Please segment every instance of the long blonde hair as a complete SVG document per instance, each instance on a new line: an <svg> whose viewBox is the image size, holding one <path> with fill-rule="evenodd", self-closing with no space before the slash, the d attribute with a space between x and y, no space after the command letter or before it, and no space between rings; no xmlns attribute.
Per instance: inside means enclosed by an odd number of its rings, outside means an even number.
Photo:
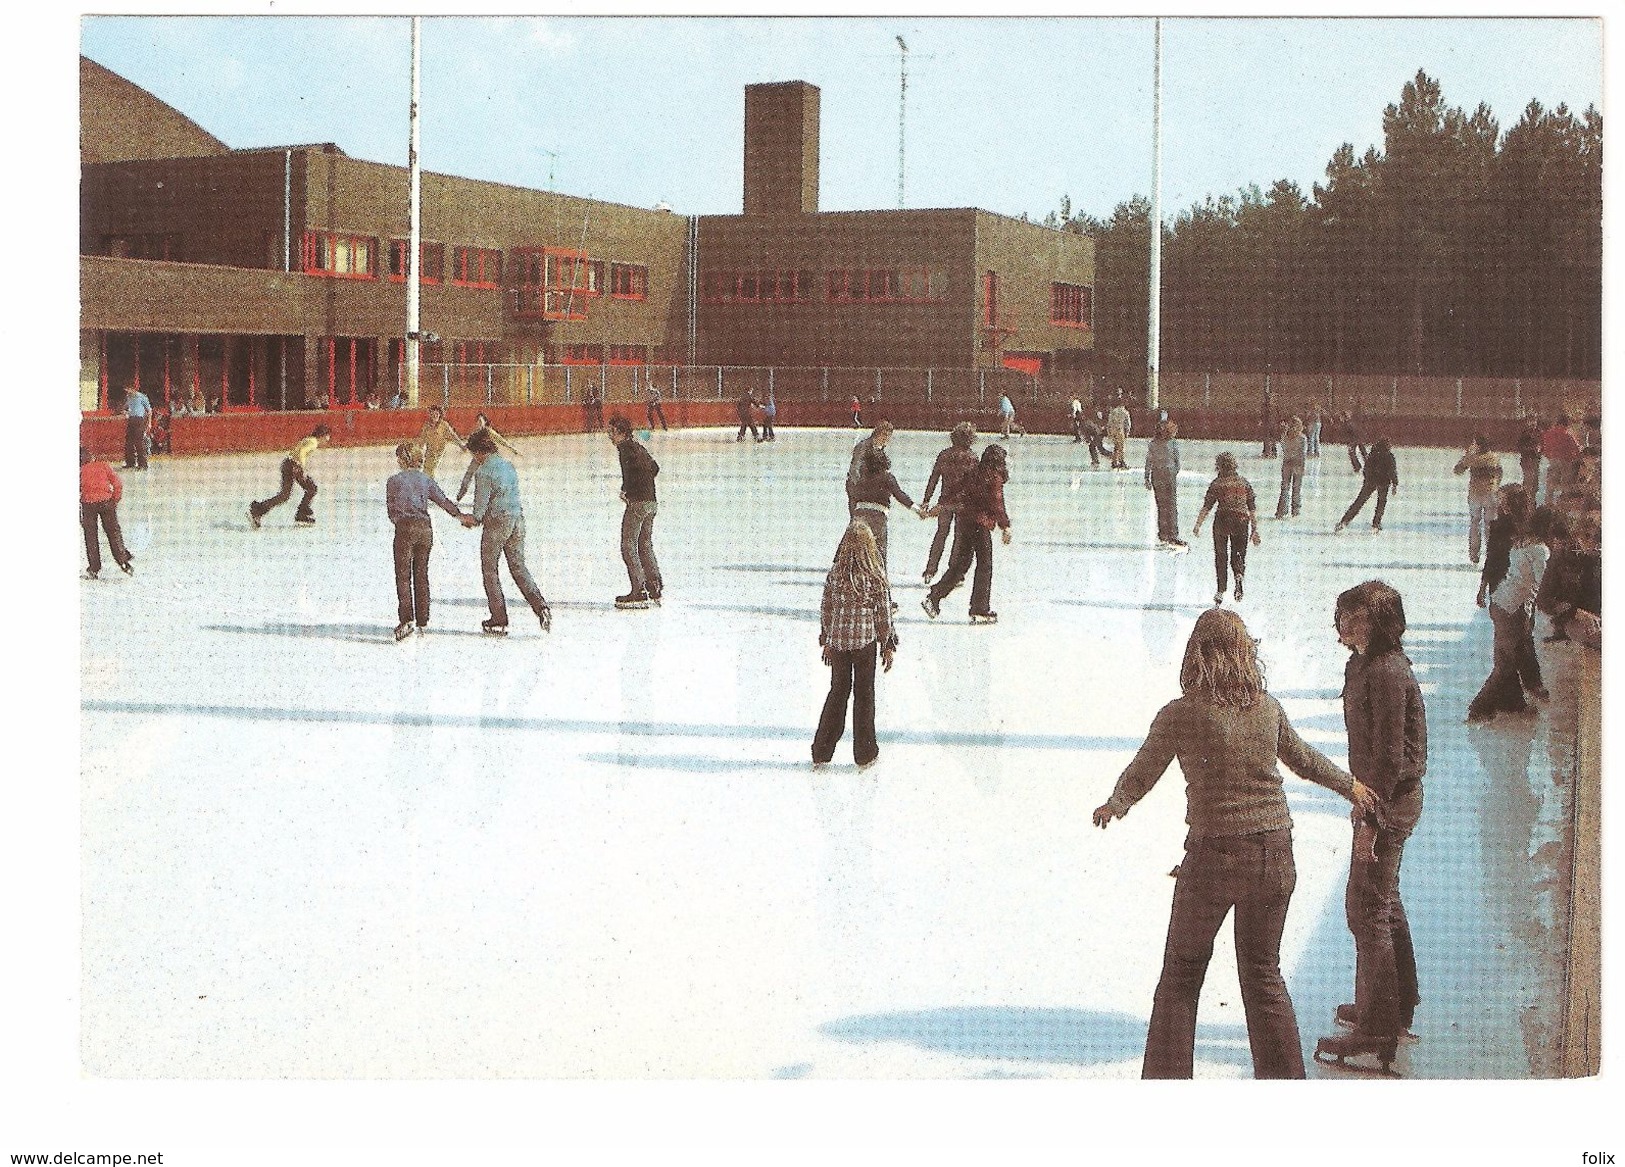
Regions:
<svg viewBox="0 0 1625 1167"><path fill-rule="evenodd" d="M1214 608L1203 613L1198 619L1186 647L1180 671L1182 693L1200 698L1214 705L1250 708L1265 690L1263 671L1257 655L1257 644L1238 615L1228 609Z"/></svg>
<svg viewBox="0 0 1625 1167"><path fill-rule="evenodd" d="M849 523L838 546L830 574L831 580L854 591L863 592L877 586L883 588L887 585L873 531L865 521L854 519Z"/></svg>

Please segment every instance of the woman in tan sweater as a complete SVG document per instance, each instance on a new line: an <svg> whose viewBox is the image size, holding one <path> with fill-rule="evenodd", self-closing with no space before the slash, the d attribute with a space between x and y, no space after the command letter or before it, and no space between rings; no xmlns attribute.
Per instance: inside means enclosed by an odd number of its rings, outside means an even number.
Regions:
<svg viewBox="0 0 1625 1167"><path fill-rule="evenodd" d="M1290 815L1276 759L1302 777L1338 792L1366 814L1376 810L1376 795L1300 739L1265 686L1254 642L1239 615L1213 608L1199 617L1186 648L1180 674L1182 696L1160 710L1142 747L1120 777L1109 799L1092 813L1095 825L1103 828L1139 802L1177 757L1186 780L1188 833L1175 887L1161 976L1154 997L1142 1070L1144 1078L1192 1078L1197 1004L1217 931L1234 908L1237 964L1256 1078L1304 1078L1305 1068L1294 1009L1279 967L1280 942L1295 881Z"/></svg>

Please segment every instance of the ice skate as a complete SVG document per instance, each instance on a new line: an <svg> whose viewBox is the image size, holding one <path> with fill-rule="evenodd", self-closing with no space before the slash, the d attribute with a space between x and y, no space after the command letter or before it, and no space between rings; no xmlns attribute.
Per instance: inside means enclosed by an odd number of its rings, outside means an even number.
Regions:
<svg viewBox="0 0 1625 1167"><path fill-rule="evenodd" d="M648 591L636 591L615 597L614 602L615 607L622 610L639 609L646 609L651 606L652 600Z"/></svg>
<svg viewBox="0 0 1625 1167"><path fill-rule="evenodd" d="M544 603L538 615L541 631L545 633L549 633L551 628L551 610L549 606Z"/></svg>
<svg viewBox="0 0 1625 1167"><path fill-rule="evenodd" d="M975 625L980 624L996 624L998 621L998 614L992 611L981 613L970 613L969 617L971 624Z"/></svg>
<svg viewBox="0 0 1625 1167"><path fill-rule="evenodd" d="M127 575L134 576L133 559L133 555L118 566Z"/></svg>
<svg viewBox="0 0 1625 1167"><path fill-rule="evenodd" d="M938 602L928 595L922 602L922 608L930 619L936 619L940 612L940 608Z"/></svg>
<svg viewBox="0 0 1625 1167"><path fill-rule="evenodd" d="M256 529L260 529L261 525L261 517L251 504L247 511L252 528Z"/></svg>
<svg viewBox="0 0 1625 1167"><path fill-rule="evenodd" d="M1238 575L1235 582L1233 595L1236 601L1242 601L1244 594L1244 587L1242 577Z"/></svg>
<svg viewBox="0 0 1625 1167"><path fill-rule="evenodd" d="M1358 1014L1356 1005L1352 1003L1342 1003L1337 1006L1334 1013L1334 1018L1337 1024L1353 1029L1358 1029ZM1410 1023L1407 1019L1403 1024L1402 1030L1398 1037L1407 1042L1417 1042L1421 1040L1410 1028Z"/></svg>
<svg viewBox="0 0 1625 1167"><path fill-rule="evenodd" d="M296 516L293 523L297 526L308 527L312 527L316 525L316 521L313 516L300 517Z"/></svg>
<svg viewBox="0 0 1625 1167"><path fill-rule="evenodd" d="M488 619L481 622L481 628L484 633L491 635L495 635L506 636L508 629L506 623L499 623L493 620Z"/></svg>
<svg viewBox="0 0 1625 1167"><path fill-rule="evenodd" d="M396 642L402 641L412 634L414 625L410 622L406 622L398 625L394 630L393 637Z"/></svg>
<svg viewBox="0 0 1625 1167"><path fill-rule="evenodd" d="M82 577L84 580L91 581L96 581L100 579L99 572L87 570Z"/></svg>
<svg viewBox="0 0 1625 1167"><path fill-rule="evenodd" d="M1399 1040L1394 1036L1383 1037L1356 1032L1319 1038L1314 1055L1316 1062L1364 1073L1378 1073L1388 1076L1398 1076L1392 1068ZM1380 1065L1380 1070L1358 1063L1351 1065L1347 1063L1347 1058L1373 1055Z"/></svg>

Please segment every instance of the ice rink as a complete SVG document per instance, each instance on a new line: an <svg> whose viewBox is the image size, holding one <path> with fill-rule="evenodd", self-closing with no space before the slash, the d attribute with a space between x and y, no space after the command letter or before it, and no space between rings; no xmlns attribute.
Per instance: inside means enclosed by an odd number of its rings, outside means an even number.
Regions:
<svg viewBox="0 0 1625 1167"><path fill-rule="evenodd" d="M809 744L829 678L817 650L819 588L847 518L842 483L855 430L781 430L775 444L735 443L732 429L655 433L664 606L621 612L616 454L600 435L517 439L532 570L554 609L552 633L541 633L505 573L513 634L483 637L477 535L437 515L431 628L399 645L383 483L395 467L390 447L326 449L312 456L318 526L295 529L291 502L250 530L245 504L274 492L279 454L155 460L149 473L126 472L121 516L138 573L82 582L82 1068L90 1078L1136 1078L1184 832L1184 791L1177 765L1132 813L1103 833L1089 823L1161 705L1174 697L1184 640L1215 592L1208 532L1183 555L1157 550L1141 440L1130 442L1131 472L1090 471L1085 448L1057 436L1010 440L1012 545L996 547L995 627L969 626L966 585L928 622L919 579L933 525L894 508L889 557L902 646L878 693L880 763L859 774L845 739L831 768L811 771ZM1523 1078L1549 1075L1562 988L1573 706L1564 678L1583 649L1541 644L1552 706L1469 730L1463 711L1489 667L1490 621L1476 606L1455 451L1400 449L1401 487L1375 536L1369 509L1342 535L1330 529L1358 485L1340 446L1311 461L1301 518L1272 522L1279 469L1252 444L1181 441L1180 524L1189 532L1219 448L1237 452L1264 519L1239 610L1260 642L1270 686L1303 736L1344 763L1335 594L1373 576L1401 589L1411 625L1406 641L1428 704L1431 752L1424 814L1403 869L1424 999L1399 1067L1410 1078ZM1299 878L1282 955L1307 1054L1352 990L1353 953L1341 902L1349 845L1345 802L1289 775ZM1196 1076L1251 1075L1228 928L1203 989ZM903 487L917 498L945 434L898 433L889 450ZM438 477L453 494L466 460L450 449Z"/></svg>

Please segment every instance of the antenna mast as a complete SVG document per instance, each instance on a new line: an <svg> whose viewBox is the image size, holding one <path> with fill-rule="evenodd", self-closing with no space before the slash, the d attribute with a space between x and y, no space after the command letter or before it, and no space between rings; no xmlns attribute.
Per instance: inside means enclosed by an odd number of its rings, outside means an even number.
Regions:
<svg viewBox="0 0 1625 1167"><path fill-rule="evenodd" d="M408 409L418 406L420 366L420 301L421 195L419 145L420 47L420 18L415 16L411 18L411 54L409 132L409 236L407 261L405 378L405 399Z"/></svg>
<svg viewBox="0 0 1625 1167"><path fill-rule="evenodd" d="M900 34L895 37L900 53L899 145L898 172L898 208L903 209L905 205L905 160L907 70L908 48L904 39Z"/></svg>

